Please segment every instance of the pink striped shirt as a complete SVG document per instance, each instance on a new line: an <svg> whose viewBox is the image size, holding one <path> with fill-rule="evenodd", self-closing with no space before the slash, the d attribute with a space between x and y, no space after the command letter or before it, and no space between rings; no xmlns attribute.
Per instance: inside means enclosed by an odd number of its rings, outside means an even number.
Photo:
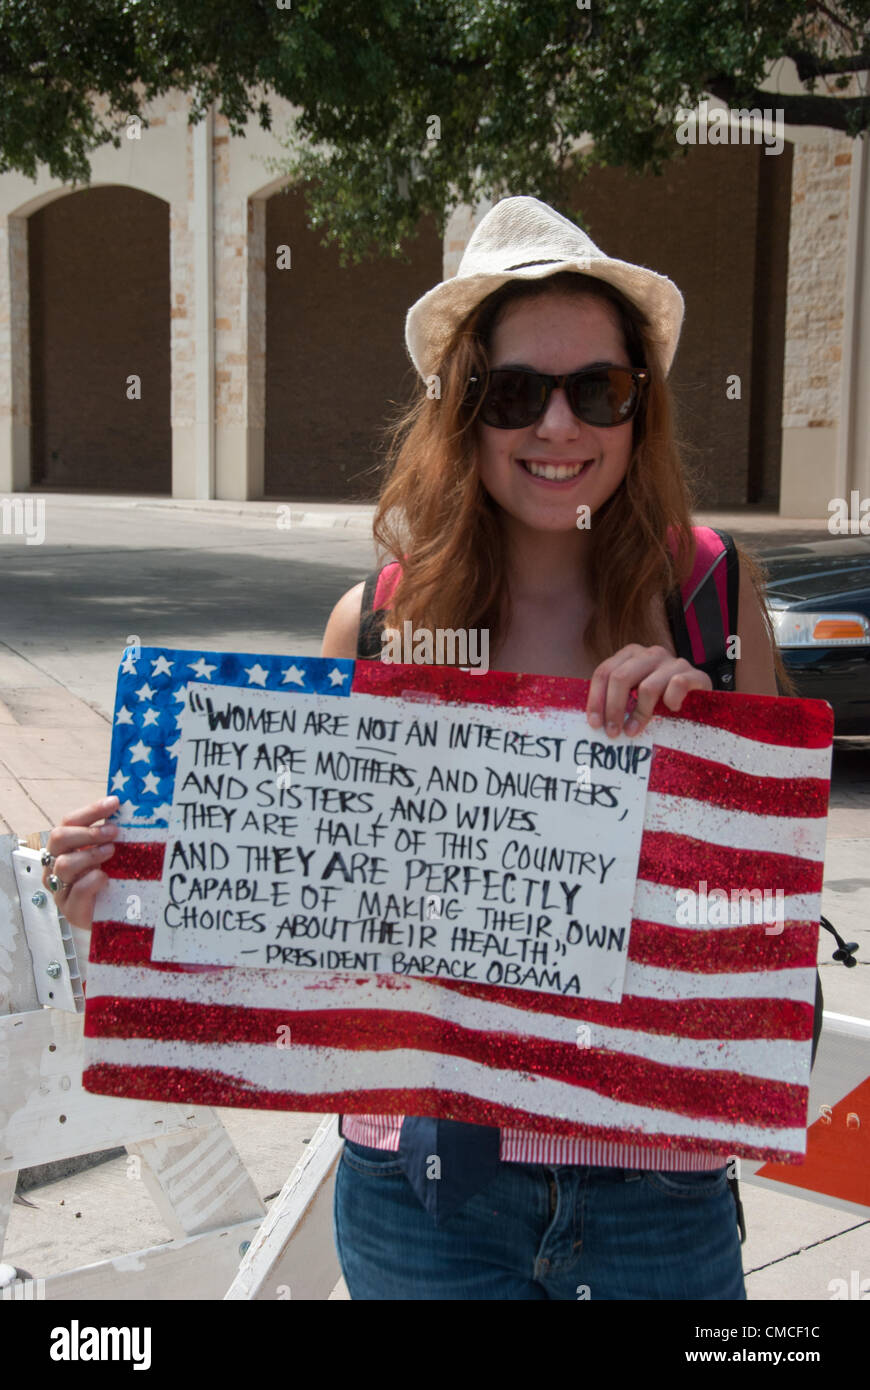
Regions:
<svg viewBox="0 0 870 1390"><path fill-rule="evenodd" d="M728 1161L727 1155L637 1147L592 1139L582 1139L511 1128L500 1128L500 1160L509 1162L556 1165L572 1164L674 1171L709 1170L725 1166ZM403 1115L344 1114L341 1123L344 1137L357 1144L393 1152L398 1151Z"/></svg>

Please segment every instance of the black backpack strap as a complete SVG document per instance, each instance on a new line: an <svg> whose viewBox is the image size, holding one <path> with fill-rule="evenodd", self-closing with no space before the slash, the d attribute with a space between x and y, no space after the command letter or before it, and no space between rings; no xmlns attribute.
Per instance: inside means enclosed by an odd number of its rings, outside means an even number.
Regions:
<svg viewBox="0 0 870 1390"><path fill-rule="evenodd" d="M817 968L816 989L814 1004L813 1031L811 1057L811 1071L814 1063L822 1028L823 1020L824 999L820 974Z"/></svg>
<svg viewBox="0 0 870 1390"><path fill-rule="evenodd" d="M378 659L382 650L381 635L383 628L384 609L374 610L374 599L381 570L374 570L366 578L362 597L357 646L357 659Z"/></svg>

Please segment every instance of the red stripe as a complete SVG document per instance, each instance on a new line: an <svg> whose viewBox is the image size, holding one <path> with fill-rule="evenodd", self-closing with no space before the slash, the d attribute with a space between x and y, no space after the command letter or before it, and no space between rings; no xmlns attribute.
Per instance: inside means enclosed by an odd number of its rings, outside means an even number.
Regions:
<svg viewBox="0 0 870 1390"><path fill-rule="evenodd" d="M323 1047L346 1052L420 1051L461 1059L498 1070L516 1068L632 1104L673 1111L686 1116L711 1118L738 1112L743 1123L801 1126L806 1122L807 1087L732 1072L670 1066L625 1052L578 1046L574 1037L563 1043L527 1036L476 1031L422 1014L370 1010L362 1017L355 1011L341 1009L314 1011L292 1017L287 1011L149 998L135 1000L103 996L92 1001L84 1035L91 1037L157 1037L168 1042L260 1044L275 1048L281 1025L292 1028L287 1065L292 1065L293 1046Z"/></svg>
<svg viewBox="0 0 870 1390"><path fill-rule="evenodd" d="M151 969L179 973L200 973L233 970L234 966L187 964L173 962L151 961L154 928L148 927L135 927L128 924L109 921L93 922L89 962L102 964L146 966Z"/></svg>
<svg viewBox="0 0 870 1390"><path fill-rule="evenodd" d="M352 692L399 697L409 690L430 696L437 705L439 700L503 705L507 707L584 709L590 683L584 680L494 671L472 674L455 668L365 661L355 663ZM714 728L779 747L806 748L827 748L832 744L833 712L825 701L753 695L751 705L733 693L691 691L677 715L659 700L653 713L670 719L689 718L693 724Z"/></svg>
<svg viewBox="0 0 870 1390"><path fill-rule="evenodd" d="M702 800L721 809L796 818L825 817L828 811L829 781L819 778L782 778L758 776L734 770L718 762L669 748L656 747L650 767L649 791Z"/></svg>
<svg viewBox="0 0 870 1390"><path fill-rule="evenodd" d="M110 879L136 879L152 881L161 880L166 840L142 842L129 840L116 842L113 854L103 866L103 870Z"/></svg>
<svg viewBox="0 0 870 1390"><path fill-rule="evenodd" d="M765 935L764 924L748 924L702 930L670 926L634 919L631 926L629 956L632 961L649 966L708 974L729 973L737 974L761 970L776 970L803 967L814 967L816 963L819 927L817 923L785 921L780 935Z"/></svg>
<svg viewBox="0 0 870 1390"><path fill-rule="evenodd" d="M151 1066L135 1067L102 1063L86 1067L81 1078L85 1089L96 1093L173 1102L192 1101L206 1105L321 1113L348 1112L428 1115L499 1127L516 1127L546 1133L624 1143L643 1148L667 1148L682 1151L722 1152L722 1141L658 1133L643 1135L632 1130L584 1124L532 1114L519 1108L483 1101L461 1093L438 1089L370 1090L329 1091L314 1093L263 1090L216 1071ZM749 1158L769 1159L779 1162L804 1162L804 1154L769 1146L729 1143L729 1152Z"/></svg>
<svg viewBox="0 0 870 1390"><path fill-rule="evenodd" d="M478 703L526 708L584 708L590 682L573 679L491 671L471 675L456 668L362 661L355 664L352 692L398 697L408 690L429 695L436 704L441 700Z"/></svg>
<svg viewBox="0 0 870 1390"><path fill-rule="evenodd" d="M530 990L478 984L474 982L437 979L426 982L451 991L527 1011L553 1014L579 1021L649 1033L711 1039L779 1039L806 1040L812 1037L813 1007L812 1003L771 997L757 999L739 998L703 998L686 1001L665 1001L626 995L619 1004L541 994Z"/></svg>
<svg viewBox="0 0 870 1390"><path fill-rule="evenodd" d="M781 889L789 895L820 893L822 888L824 862L770 851L760 851L721 846L671 832L646 830L642 837L637 877L657 884L697 890L702 881L728 892L760 888L772 892Z"/></svg>
<svg viewBox="0 0 870 1390"><path fill-rule="evenodd" d="M824 700L752 695L751 704L742 700L739 693L690 691L686 697L680 711L676 716L659 701L654 712L670 718L686 716L694 723L732 733L747 739L777 746L801 749L826 749L831 746L833 734L833 710Z"/></svg>

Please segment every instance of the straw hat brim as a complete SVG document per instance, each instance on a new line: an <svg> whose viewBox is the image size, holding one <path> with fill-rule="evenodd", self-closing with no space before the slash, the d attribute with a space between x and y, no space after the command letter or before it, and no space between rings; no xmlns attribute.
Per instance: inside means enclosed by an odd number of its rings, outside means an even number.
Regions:
<svg viewBox="0 0 870 1390"><path fill-rule="evenodd" d="M651 338L664 374L668 373L676 352L684 315L684 299L676 285L668 278L644 267L603 256L556 261L516 268L508 273L502 272L455 276L439 284L422 296L406 314L405 335L409 355L420 376L425 380L437 372L455 329L480 302L508 281L542 279L564 270L580 272L613 285L644 312L649 322Z"/></svg>

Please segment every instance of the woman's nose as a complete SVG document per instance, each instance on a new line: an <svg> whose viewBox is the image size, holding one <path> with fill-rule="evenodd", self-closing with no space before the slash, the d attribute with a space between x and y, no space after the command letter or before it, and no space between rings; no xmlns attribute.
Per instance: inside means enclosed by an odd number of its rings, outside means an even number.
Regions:
<svg viewBox="0 0 870 1390"><path fill-rule="evenodd" d="M567 431L572 434L578 433L582 427L582 423L572 411L564 388L556 387L552 391L544 411L537 423L538 432L548 433L554 430L561 432Z"/></svg>

